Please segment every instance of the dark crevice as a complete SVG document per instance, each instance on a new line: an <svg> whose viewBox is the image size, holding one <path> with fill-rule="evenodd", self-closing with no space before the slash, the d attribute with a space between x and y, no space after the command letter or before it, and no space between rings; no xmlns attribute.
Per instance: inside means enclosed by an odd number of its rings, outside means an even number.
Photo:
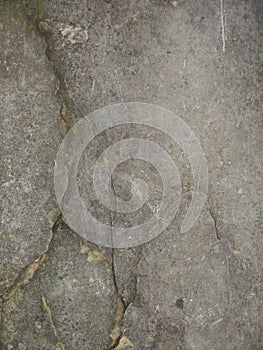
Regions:
<svg viewBox="0 0 263 350"><path fill-rule="evenodd" d="M217 240L221 240L221 239L218 228L217 220L212 210L211 211L211 207L210 206L209 211L210 215L213 220L214 224L215 231Z"/></svg>
<svg viewBox="0 0 263 350"><path fill-rule="evenodd" d="M35 3L35 8L30 7L30 8L24 10L25 20L36 29L38 33L42 34L44 36L46 45L46 55L49 61L52 65L54 74L57 79L59 83L59 88L57 94L61 102L61 118L63 114L62 114L64 104L62 100L62 91L64 91L66 87L62 76L54 63L50 47L52 38L51 39L51 34L49 31L50 28L47 22L42 22L42 10L40 5L37 0ZM52 235L48 245L47 249L26 266L18 272L17 276L11 286L6 289L2 295L0 295L0 302L3 303L12 297L16 292L16 291L21 289L31 281L34 277L35 273L41 265L45 257L49 250L50 245L54 237L54 233L55 233L62 218L62 213L57 218L52 227ZM41 26L40 23L45 23L46 25Z"/></svg>
<svg viewBox="0 0 263 350"><path fill-rule="evenodd" d="M109 348L109 350L113 350L117 348L121 341L123 337L123 333L122 329L124 324L124 320L125 314L128 308L134 301L136 297L137 293L137 281L138 279L136 275L135 291L132 299L126 302L120 290L118 285L117 274L116 265L115 252L116 248L112 248L112 265L111 265L113 277L113 281L115 288L117 296L116 311L116 313L120 313L121 311L121 315L117 315L119 316L119 320L117 320L117 324L115 324L119 329L119 334L117 338L113 339L113 341ZM137 265L139 264L142 254L140 254L140 256L138 260ZM120 303L122 307L118 307L118 303Z"/></svg>
<svg viewBox="0 0 263 350"><path fill-rule="evenodd" d="M117 297L116 303L116 322L115 327L119 328L119 335L114 339L109 347L109 350L115 349L118 346L122 336L122 327L124 319L125 308L125 304L122 296L119 290L118 285L115 267L116 266L115 261L115 257L114 248L112 248L112 266L111 264L112 269L113 281L114 284ZM118 321L118 317L117 313L120 311L118 307L118 302L122 303L121 304L121 314Z"/></svg>
<svg viewBox="0 0 263 350"><path fill-rule="evenodd" d="M125 307L125 303L121 292L120 291L118 286L117 273L115 257L115 249L113 243L113 232L112 232L114 225L116 217L116 213L112 212L110 220L111 230L111 267L112 271L113 281L115 288L117 298L116 303L116 319L115 328L118 328L119 332L117 332L116 338L113 334L111 346L110 344L109 349L109 350L113 350L114 349L119 345L122 335L122 327L124 320ZM114 198L116 198L116 194L113 182L113 178L111 176L111 187L113 191L114 194ZM120 303L121 309L121 311L119 307L118 309L118 302ZM121 315L118 315L118 312L121 312ZM115 202L115 208L116 206L116 200Z"/></svg>
<svg viewBox="0 0 263 350"><path fill-rule="evenodd" d="M52 34L52 23L44 19L38 14L35 18L35 24L40 35L44 38L46 45L46 55L48 60L51 64L53 71L58 83L56 94L60 101L61 106L60 113L60 117L66 127L65 133L61 132L63 138L64 136L80 117L84 117L83 113L79 109L71 97L69 96L67 83L64 78L65 72L61 64L61 59L56 49L55 50L56 45L53 32ZM125 312L132 301L126 304L118 285L115 252L115 248L113 247L112 236L111 232L111 267L114 285L116 293L116 318L115 329L118 328L117 336L113 337L111 345L109 346L109 350L115 349L119 344L123 336L122 329ZM57 219L52 228L53 235L50 244L63 219L62 213L60 214ZM113 215L111 219L111 227L114 227L115 215ZM75 231L74 233L79 237L82 242L84 240ZM114 187L112 183L113 192L114 191ZM46 252L48 252L49 246Z"/></svg>
<svg viewBox="0 0 263 350"><path fill-rule="evenodd" d="M135 276L136 280L133 286L129 288L134 288L134 292L132 298L126 301L120 289L118 284L117 271L117 266L115 253L117 248L114 248L113 239L113 228L115 223L116 217L116 212L114 211L111 215L110 221L112 230L111 231L111 267L113 276L113 280L117 296L116 311L117 313L121 311L121 315L118 315L120 319L116 322L119 329L118 337L115 338L109 348L109 350L113 350L117 348L120 344L123 337L123 332L122 330L124 323L125 314L128 308L134 301L137 295L137 285L138 279L137 275ZM141 260L143 249L143 245L139 251L139 255L136 259L136 268ZM117 194L114 185L112 176L111 178L111 187L114 194L114 198L117 198ZM121 305L121 307L118 307L119 302ZM117 205L115 201L115 209ZM115 326L116 328L116 323Z"/></svg>
<svg viewBox="0 0 263 350"><path fill-rule="evenodd" d="M58 87L56 93L61 105L60 114L60 121L62 121L64 125L66 130L62 131L60 129L64 127L59 126L62 138L76 122L79 118L83 118L84 115L73 99L69 93L69 88L65 80L65 70L61 63L61 58L56 47L57 46L54 37L53 28L51 22L40 17L35 20L38 31L40 35L44 38L46 46L46 55L48 60L51 64L53 71L58 83Z"/></svg>
<svg viewBox="0 0 263 350"><path fill-rule="evenodd" d="M60 64L60 59L55 49L55 43L52 31L52 25L50 22L46 21L41 18L36 18L36 24L40 35L44 37L46 45L46 55L52 66L54 74L58 82L58 89L56 93L60 101L61 106L60 113L60 117L66 125L66 133L71 128L78 119L77 116L84 117L83 113L79 110L68 93L68 87L64 78L65 73ZM117 299L116 306L116 313L122 313L118 320L116 322L115 327L119 327L119 334L112 342L109 348L109 350L116 348L119 344L122 337L122 331L121 329L123 324L124 314L128 306L125 302L118 286L116 266L115 255L115 249L113 248L112 233L111 234L111 267L114 285ZM61 220L63 220L62 213L53 227L53 234L57 230ZM115 215L111 219L111 227L114 226ZM117 307L119 302L122 307ZM76 233L81 240L83 239ZM114 187L112 183L113 192L114 191Z"/></svg>

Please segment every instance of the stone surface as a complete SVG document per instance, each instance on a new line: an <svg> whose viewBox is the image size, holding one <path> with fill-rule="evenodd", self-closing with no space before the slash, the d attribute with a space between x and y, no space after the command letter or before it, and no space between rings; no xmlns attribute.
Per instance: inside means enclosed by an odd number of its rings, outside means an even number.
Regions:
<svg viewBox="0 0 263 350"><path fill-rule="evenodd" d="M138 277L136 298L126 311L124 327L124 334L140 349L222 349L222 343L227 349L250 348L260 348L260 318L258 314L256 322L253 316L260 303L260 291L256 286L250 290L248 286L252 279L247 276L247 284L241 290L233 288L233 282L238 282L242 285L241 279L245 272L237 252L232 250L227 242L216 239L215 227L209 212L204 212L195 228L183 236L174 229L166 231L165 241L161 236L143 249L142 256L139 266L140 273ZM146 313L147 317L140 317Z"/></svg>
<svg viewBox="0 0 263 350"><path fill-rule="evenodd" d="M262 5L260 1L192 1L138 0L130 2L117 0L80 2L44 0L40 2L24 2L29 22L37 24L40 33L25 29L21 32L21 22L7 20L2 23L2 33L7 50L14 50L16 63L9 74L4 65L1 73L6 81L5 90L8 98L3 110L10 108L13 116L23 112L23 120L14 124L8 110L4 114L5 123L12 123L11 127L5 126L2 141L12 130L13 136L5 151L17 164L16 169L24 173L30 159L33 171L51 172L59 130L62 137L81 118L93 111L111 103L137 101L152 103L169 109L181 117L197 135L207 157L210 183L206 207L195 226L183 236L178 231L191 196L191 174L188 163L178 148L163 135L153 134L153 140L167 149L178 162L184 190L180 211L168 229L150 243L132 249L111 251L91 244L92 249L81 247L88 257L80 253L79 238L62 224L54 226L54 236L46 260L33 275L17 281L15 290L3 304L2 325L2 348L62 348L95 349L105 348L149 350L183 350L216 349L254 350L262 348L262 229L259 205L262 194L260 190L261 134L261 95L260 66L262 59ZM12 203L3 205L16 215L15 224L22 218L25 230L35 237L37 243L29 246L28 239L24 234L9 237L12 225L3 228L5 265L4 278L11 278L22 267L31 262L47 248L52 233L47 223L43 222L46 213L53 208L52 186L48 179L44 194L41 181L37 180L32 207L27 203L20 189L7 191ZM89 187L91 180L89 172L101 151L124 135L147 137L148 130L141 131L136 127L128 130L116 129L103 134L91 145L80 167L80 187L88 205L102 221L113 220L109 212L102 211ZM124 200L130 196L125 179L142 168L139 164L130 163L117 170L114 184L115 193ZM35 140L28 145L29 155L13 152L23 137L27 123L35 125ZM55 125L59 115L58 100L55 96L55 77L59 83L57 92L61 105L59 129ZM26 330L23 323L37 324L38 333ZM37 49L33 53L22 49L24 41ZM117 217L118 224L133 223L132 218ZM7 17L13 16L13 8L3 2ZM33 74L44 75L45 85L38 79L32 81ZM45 102L36 96L38 90L46 92ZM6 31L17 45L10 47ZM25 84L27 95L20 93L20 84ZM16 78L21 71L25 71L23 80ZM47 165L42 161L35 162L41 155L46 159ZM159 179L152 176L151 180L156 187ZM47 60L47 56L53 67L53 75ZM39 203L43 209L36 214ZM44 39L48 47L46 58ZM150 214L146 210L140 219ZM48 316L52 312L53 326ZM44 223L36 225L34 219ZM116 292L120 296L116 304ZM111 345L110 333L114 339Z"/></svg>
<svg viewBox="0 0 263 350"><path fill-rule="evenodd" d="M116 290L113 282L111 266L107 260L102 254L98 256L94 250L90 249L86 242L82 241L68 229L62 220L56 227L56 233L53 238L48 252L41 266L35 274L33 281L12 295L4 304L1 332L2 344L2 349L74 349L79 348L92 349L96 348L101 349L108 348L111 343L110 334L113 329L116 305Z"/></svg>
<svg viewBox="0 0 263 350"><path fill-rule="evenodd" d="M57 207L53 187L53 173L54 159L60 140L59 132L57 126L60 104L55 96L56 86L56 79L53 74L51 66L45 54L46 46L32 25L25 20L24 6L12 2L1 2L1 74L1 126L0 130L1 184L0 204L1 210L0 237L0 273L1 279L0 292L11 285L21 269L30 263L46 250L52 235L52 211Z"/></svg>

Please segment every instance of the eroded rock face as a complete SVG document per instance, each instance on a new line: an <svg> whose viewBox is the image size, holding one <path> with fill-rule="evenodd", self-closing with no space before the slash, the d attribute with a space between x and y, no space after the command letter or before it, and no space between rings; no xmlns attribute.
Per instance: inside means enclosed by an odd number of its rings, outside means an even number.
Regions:
<svg viewBox="0 0 263 350"><path fill-rule="evenodd" d="M48 212L55 208L51 182L55 152L59 139L56 123L59 113L58 101L55 95L55 79L45 55L44 37L48 46L47 54L59 83L58 94L62 105L60 127L62 136L80 119L89 113L111 103L138 101L160 105L176 113L188 124L199 138L208 162L210 184L207 205L197 224L183 236L179 229L190 199L191 177L189 165L177 146L171 145L165 136L155 134L154 140L167 148L178 162L185 191L181 208L175 220L163 234L143 246L126 250L114 250L112 261L111 251L102 247L82 248L88 255L81 255L78 236L61 224L54 229L55 234L46 260L26 286L22 281L3 307L3 348L41 348L90 349L111 348L109 335L113 329L115 349L161 350L262 349L262 296L260 214L258 207L260 200L260 89L259 72L261 27L261 9L258 1L239 2L193 1L100 1L81 2L44 0L35 15L40 32L38 36L18 22L8 20L2 27L5 56L2 73L4 78L4 97L2 138L5 162L3 208L3 242L4 280L12 280L17 272L45 250L52 235L45 218ZM114 130L96 139L80 167L83 195L89 198L91 208L96 209L84 175L101 150L118 140L120 135L144 137L137 126L132 130ZM125 177L141 169L140 163L117 171L116 192L121 199L130 198ZM114 320L117 292L121 301ZM6 17L14 12L5 4ZM102 219L108 221L107 213L98 212ZM24 323L32 324L32 330L26 330ZM153 186L157 185L157 177L152 176ZM53 325L50 321L49 310L52 314Z"/></svg>
<svg viewBox="0 0 263 350"><path fill-rule="evenodd" d="M18 290L4 303L2 323L2 347L8 349L25 349L29 348L36 349L71 349L82 348L91 349L108 347L111 343L110 335L113 329L116 309L116 292L112 275L111 265L103 254L98 254L69 230L61 220L57 226L48 252L43 259L41 266L35 274L33 280L22 289Z"/></svg>
<svg viewBox="0 0 263 350"><path fill-rule="evenodd" d="M35 30L26 21L23 14L23 6L12 2L1 5L1 99L0 138L1 146L0 150L1 164L1 224L0 272L1 278L1 292L12 284L18 272L36 258L47 249L51 237L52 219L52 212L56 207L53 185L53 175L54 159L60 140L59 132L57 126L60 104L55 95L56 83L52 68L45 54L46 46Z"/></svg>

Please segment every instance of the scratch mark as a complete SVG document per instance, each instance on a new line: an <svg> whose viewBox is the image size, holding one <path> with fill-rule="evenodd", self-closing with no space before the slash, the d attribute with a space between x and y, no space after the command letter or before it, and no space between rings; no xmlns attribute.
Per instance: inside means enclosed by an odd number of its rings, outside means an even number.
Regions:
<svg viewBox="0 0 263 350"><path fill-rule="evenodd" d="M91 96L93 96L96 82L94 79L92 82L91 92Z"/></svg>
<svg viewBox="0 0 263 350"><path fill-rule="evenodd" d="M226 20L225 9L225 5L224 0L220 0L221 6L221 25L222 41L222 46L223 52L225 52L226 44Z"/></svg>
<svg viewBox="0 0 263 350"><path fill-rule="evenodd" d="M223 318L221 318L211 324L211 326L213 326L217 324L223 320L225 319Z"/></svg>

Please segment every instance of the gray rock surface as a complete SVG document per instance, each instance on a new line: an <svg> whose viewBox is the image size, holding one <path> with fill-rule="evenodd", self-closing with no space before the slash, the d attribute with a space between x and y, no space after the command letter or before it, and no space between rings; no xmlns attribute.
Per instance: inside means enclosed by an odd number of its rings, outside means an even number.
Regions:
<svg viewBox="0 0 263 350"><path fill-rule="evenodd" d="M2 332L2 347L8 349L71 349L82 348L89 349L100 348L107 349L111 342L110 334L113 329L116 304L116 292L112 276L111 266L104 255L98 254L69 230L61 220L56 223L56 230L48 251L34 277L33 281L7 298L3 305Z"/></svg>
<svg viewBox="0 0 263 350"><path fill-rule="evenodd" d="M1 107L0 130L1 184L0 203L1 210L0 237L0 274L1 278L0 291L11 286L14 280L21 269L29 264L47 249L52 235L52 211L57 208L53 187L53 174L54 160L60 140L57 124L60 105L58 100L55 96L56 82L52 69L45 54L46 45L34 29L34 25L25 21L24 6L15 3L5 1L1 7L1 28L0 32L1 40Z"/></svg>
<svg viewBox="0 0 263 350"><path fill-rule="evenodd" d="M262 137L260 64L262 60L262 6L260 1L192 1L138 0L130 2L117 0L80 2L43 0L22 2L14 11L13 2L1 2L4 14L1 30L3 48L1 76L4 94L1 161L4 166L2 199L4 224L1 235L3 305L1 342L3 349L75 349L201 350L215 349L254 350L263 348L262 291L262 244L260 172ZM129 101L147 102L168 108L184 120L199 138L208 162L210 185L206 207L195 226L183 236L178 230L191 196L191 174L188 163L176 145L170 144L167 138L157 133L153 135L154 140L168 149L178 162L185 192L179 213L168 229L155 239L145 245L127 250L105 249L83 241L59 219L53 229L53 239L48 250L52 234L46 217L55 207L52 185L53 163L60 133L63 137L74 123L92 111L112 103ZM135 129L109 131L92 144L80 168L81 176L106 146L117 141L122 134L146 136L148 131ZM140 170L140 164L131 164L117 172L116 192L122 199L129 198L124 177ZM103 222L113 218L100 211L82 176L82 193L90 207ZM119 223L128 224L127 217L118 217ZM47 250L46 261L39 256ZM157 187L158 179L153 176L152 181ZM25 14L16 18L15 12ZM61 106L58 128L59 102Z"/></svg>

